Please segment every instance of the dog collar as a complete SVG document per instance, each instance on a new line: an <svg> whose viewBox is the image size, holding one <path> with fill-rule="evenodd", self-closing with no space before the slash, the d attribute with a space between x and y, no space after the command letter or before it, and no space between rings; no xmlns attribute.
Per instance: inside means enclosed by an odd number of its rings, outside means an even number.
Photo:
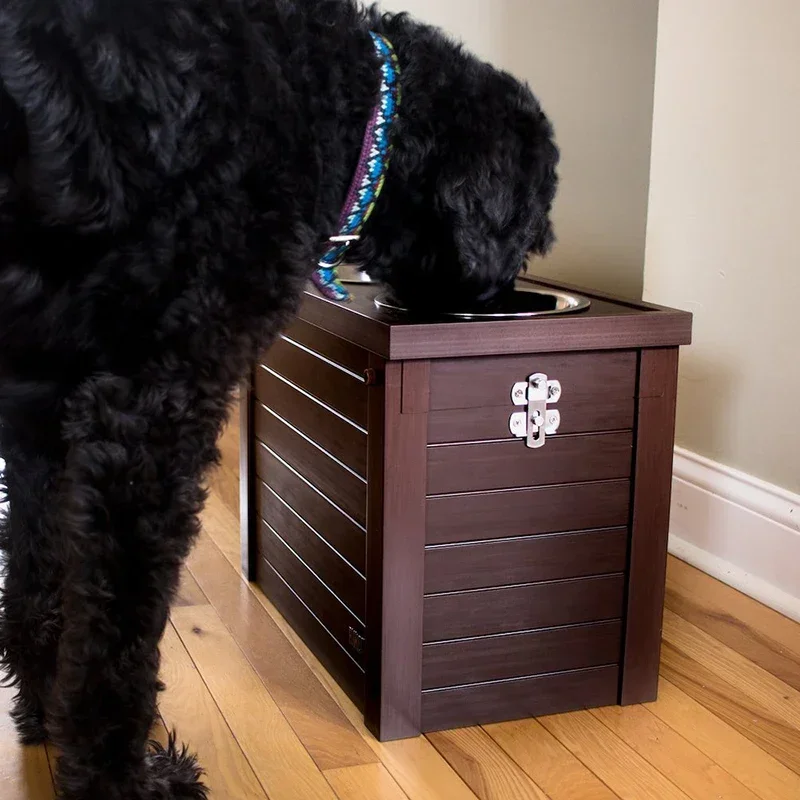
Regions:
<svg viewBox="0 0 800 800"><path fill-rule="evenodd" d="M381 60L381 82L378 100L368 123L357 168L339 219L339 233L328 240L329 245L312 276L313 283L325 298L338 301L350 300L350 294L339 279L337 269L344 259L351 244L359 239L365 225L374 209L385 182L392 151L391 132L397 117L400 98L399 76L400 70L398 58L390 41L380 34L370 32L376 52Z"/></svg>

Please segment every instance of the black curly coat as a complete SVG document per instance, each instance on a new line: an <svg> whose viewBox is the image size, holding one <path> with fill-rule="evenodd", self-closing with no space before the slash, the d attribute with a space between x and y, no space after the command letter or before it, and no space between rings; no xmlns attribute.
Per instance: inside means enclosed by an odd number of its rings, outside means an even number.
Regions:
<svg viewBox="0 0 800 800"><path fill-rule="evenodd" d="M436 305L448 288L468 299L488 296L511 282L530 253L545 253L553 242L549 214L556 187L557 152L549 124L528 88L473 58L433 28L342 0L6 0L0 6L0 443L10 510L0 527L5 574L0 616L0 659L18 690L13 715L23 742L53 740L62 751L56 782L67 800L204 798L195 761L172 742L166 750L147 745L158 693L158 648L182 564L197 532L207 470L217 457L216 441L235 387L256 357L293 315L324 239L334 230L378 88L378 67L368 30L383 31L395 45L401 62L403 100L386 190L354 257L409 304Z"/></svg>

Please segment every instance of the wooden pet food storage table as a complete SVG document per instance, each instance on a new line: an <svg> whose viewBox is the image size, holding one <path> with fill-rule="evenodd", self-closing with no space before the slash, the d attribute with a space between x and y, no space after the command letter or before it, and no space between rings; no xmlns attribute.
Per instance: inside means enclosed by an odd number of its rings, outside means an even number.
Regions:
<svg viewBox="0 0 800 800"><path fill-rule="evenodd" d="M415 736L422 732L605 705L647 702L656 699L664 593L679 346L690 343L692 319L687 313L580 291L593 303L582 313L524 320L423 322L375 307L376 286L353 286L353 302L339 305L308 292L298 319L254 369L250 390L242 393L242 531L244 567L364 713L368 726L381 741ZM543 389L545 419L536 443L527 439L528 397L540 397ZM510 420L522 411L515 437ZM540 280L544 287L572 289Z"/></svg>

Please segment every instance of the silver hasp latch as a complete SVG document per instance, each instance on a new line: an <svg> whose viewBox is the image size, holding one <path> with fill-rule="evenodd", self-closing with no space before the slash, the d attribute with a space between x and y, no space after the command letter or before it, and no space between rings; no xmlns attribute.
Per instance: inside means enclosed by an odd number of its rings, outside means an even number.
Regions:
<svg viewBox="0 0 800 800"><path fill-rule="evenodd" d="M535 449L545 446L547 436L552 436L558 431L561 421L560 411L547 406L557 404L563 391L559 380L550 380L544 373L535 373L525 381L514 384L511 393L512 401L515 406L526 406L526 410L516 412L511 416L509 425L511 433L516 437L526 439L527 447Z"/></svg>

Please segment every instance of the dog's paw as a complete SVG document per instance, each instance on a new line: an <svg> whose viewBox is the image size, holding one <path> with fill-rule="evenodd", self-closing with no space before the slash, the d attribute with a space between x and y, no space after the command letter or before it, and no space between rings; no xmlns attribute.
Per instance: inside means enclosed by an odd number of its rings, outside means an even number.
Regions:
<svg viewBox="0 0 800 800"><path fill-rule="evenodd" d="M11 710L10 715L15 727L20 743L25 746L35 746L45 744L48 740L48 735L45 725L44 713L30 704L17 698Z"/></svg>
<svg viewBox="0 0 800 800"><path fill-rule="evenodd" d="M177 746L174 731L169 737L166 748L155 741L151 745L151 751L146 758L153 783L152 800L208 800L208 790L201 780L203 773L194 755L188 752L185 746Z"/></svg>

